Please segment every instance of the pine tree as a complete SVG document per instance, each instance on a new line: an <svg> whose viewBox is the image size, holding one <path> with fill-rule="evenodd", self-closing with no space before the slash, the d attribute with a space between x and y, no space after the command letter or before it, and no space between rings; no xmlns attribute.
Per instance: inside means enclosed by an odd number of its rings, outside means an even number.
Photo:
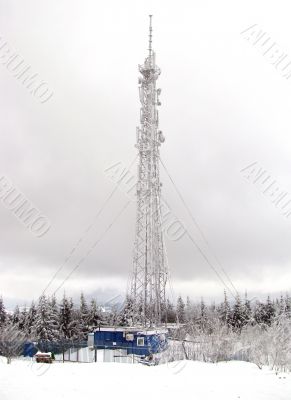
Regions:
<svg viewBox="0 0 291 400"><path fill-rule="evenodd" d="M27 313L26 319L25 321L25 325L24 329L27 335L31 335L34 329L35 322L36 320L36 311L37 313L36 307L34 302L32 302L30 307Z"/></svg>
<svg viewBox="0 0 291 400"><path fill-rule="evenodd" d="M219 309L219 318L222 323L228 326L230 323L230 319L231 311L226 291L224 289L224 301L221 305Z"/></svg>
<svg viewBox="0 0 291 400"><path fill-rule="evenodd" d="M263 323L269 325L269 327L272 323L275 316L275 308L269 296L268 295L266 303L263 307Z"/></svg>
<svg viewBox="0 0 291 400"><path fill-rule="evenodd" d="M206 306L204 301L202 297L201 299L200 306L200 314L198 320L199 327L201 331L205 333L206 332L209 330L209 326L207 312L207 306Z"/></svg>
<svg viewBox="0 0 291 400"><path fill-rule="evenodd" d="M179 323L184 323L186 318L185 317L185 304L181 296L179 296L177 300L177 309L176 307L177 316Z"/></svg>
<svg viewBox="0 0 291 400"><path fill-rule="evenodd" d="M166 304L167 310L167 322L170 323L175 323L176 321L176 314L174 309L174 305L171 303L169 299L167 299L167 306Z"/></svg>
<svg viewBox="0 0 291 400"><path fill-rule="evenodd" d="M234 329L238 331L240 331L242 328L244 324L243 306L242 305L241 300L239 295L236 296L236 301L233 308L231 319L231 323Z"/></svg>
<svg viewBox="0 0 291 400"><path fill-rule="evenodd" d="M123 308L122 309L119 316L118 320L118 324L122 326L131 326L133 323L133 313L134 315L133 300L128 296L126 296L126 297Z"/></svg>
<svg viewBox="0 0 291 400"><path fill-rule="evenodd" d="M68 300L64 293L64 295L61 304L60 303L59 316L60 334L61 338L66 339L72 339L74 336L74 327L73 310L73 305L72 300Z"/></svg>
<svg viewBox="0 0 291 400"><path fill-rule="evenodd" d="M24 309L20 312L19 317L18 327L20 331L26 332L26 324L27 314L27 310L25 306Z"/></svg>
<svg viewBox="0 0 291 400"><path fill-rule="evenodd" d="M246 325L250 323L252 319L252 311L250 302L247 297L247 293L245 293L245 300L243 306L242 312L243 318L243 325Z"/></svg>
<svg viewBox="0 0 291 400"><path fill-rule="evenodd" d="M89 311L86 299L85 298L83 293L81 293L80 298L80 306L77 315L78 322L77 326L78 330L78 335L80 340L85 340L87 339L87 335L89 331L88 321L89 317Z"/></svg>
<svg viewBox="0 0 291 400"><path fill-rule="evenodd" d="M254 314L254 319L257 324L261 324L265 323L265 315L264 304L258 301L257 301L255 305Z"/></svg>
<svg viewBox="0 0 291 400"><path fill-rule="evenodd" d="M81 337L80 330L81 325L80 322L80 315L79 310L75 308L72 297L69 299L69 303L71 310L72 320L70 325L71 333L71 338L75 340L80 338Z"/></svg>
<svg viewBox="0 0 291 400"><path fill-rule="evenodd" d="M106 323L113 326L119 325L120 321L120 312L119 307L117 304L113 304L113 305L111 308L111 310L105 318L106 318Z"/></svg>
<svg viewBox="0 0 291 400"><path fill-rule="evenodd" d="M49 302L50 324L51 328L54 333L54 340L58 340L60 337L60 330L59 317L59 313L58 304L55 296L53 295L49 301Z"/></svg>
<svg viewBox="0 0 291 400"><path fill-rule="evenodd" d="M17 328L20 320L20 312L19 307L17 304L16 306L13 313L12 318L12 324L16 326Z"/></svg>
<svg viewBox="0 0 291 400"><path fill-rule="evenodd" d="M165 304L163 306L162 311L162 323L175 323L176 321L176 312L175 312L173 304L171 303L169 299L167 299Z"/></svg>
<svg viewBox="0 0 291 400"><path fill-rule="evenodd" d="M33 332L37 339L43 342L53 342L59 339L59 335L58 316L55 304L55 298L50 303L44 294L42 295L39 300L36 313L35 320L35 324Z"/></svg>
<svg viewBox="0 0 291 400"><path fill-rule="evenodd" d="M286 305L285 301L283 297L283 295L280 296L279 307L278 314L281 315L285 314L286 310Z"/></svg>
<svg viewBox="0 0 291 400"><path fill-rule="evenodd" d="M6 311L4 306L3 299L4 298L0 297L0 328L5 325L6 319Z"/></svg>
<svg viewBox="0 0 291 400"><path fill-rule="evenodd" d="M91 302L89 311L88 316L88 324L91 329L98 326L102 321L101 311L99 307L98 307L95 299L92 299Z"/></svg>
<svg viewBox="0 0 291 400"><path fill-rule="evenodd" d="M288 293L287 293L285 297L286 311L287 316L290 318L291 316L291 298Z"/></svg>
<svg viewBox="0 0 291 400"><path fill-rule="evenodd" d="M192 312L193 307L190 299L188 295L186 299L186 304L185 313L186 321L188 322L192 321L193 317L193 312Z"/></svg>

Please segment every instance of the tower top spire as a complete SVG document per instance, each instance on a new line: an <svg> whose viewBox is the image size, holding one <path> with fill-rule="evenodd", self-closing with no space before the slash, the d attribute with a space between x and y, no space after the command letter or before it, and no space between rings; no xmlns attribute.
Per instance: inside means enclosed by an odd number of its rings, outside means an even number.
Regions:
<svg viewBox="0 0 291 400"><path fill-rule="evenodd" d="M153 55L152 54L152 30L153 32L152 25L152 15L149 15L149 49L148 47L149 52L149 56Z"/></svg>

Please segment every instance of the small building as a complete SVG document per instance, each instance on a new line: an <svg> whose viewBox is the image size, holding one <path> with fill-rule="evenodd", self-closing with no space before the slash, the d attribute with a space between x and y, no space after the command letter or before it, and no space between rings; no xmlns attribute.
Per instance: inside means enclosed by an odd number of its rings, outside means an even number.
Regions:
<svg viewBox="0 0 291 400"><path fill-rule="evenodd" d="M49 363L51 364L53 360L53 356L51 352L45 353L40 352L38 351L35 356L36 362L39 363Z"/></svg>
<svg viewBox="0 0 291 400"><path fill-rule="evenodd" d="M93 347L96 349L106 349L110 350L117 349L123 349L126 353L128 355L148 356L153 354L160 353L168 348L168 330L164 328L151 328L119 327L100 327L92 333L89 333L88 338L88 347Z"/></svg>

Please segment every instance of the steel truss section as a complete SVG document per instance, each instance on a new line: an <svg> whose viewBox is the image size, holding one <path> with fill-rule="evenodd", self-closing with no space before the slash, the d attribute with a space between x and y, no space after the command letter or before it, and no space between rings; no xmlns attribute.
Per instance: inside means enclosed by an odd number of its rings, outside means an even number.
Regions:
<svg viewBox="0 0 291 400"><path fill-rule="evenodd" d="M161 72L155 61L155 54L152 50L152 29L150 16L149 53L143 65L139 65L139 71L142 75L139 79L139 96L141 104L140 117L140 125L137 129L137 141L136 146L139 153L138 178L136 195L137 199L136 229L135 236L133 262L133 271L129 293L133 306L133 324L140 324L144 326L157 326L161 324L162 316L166 300L167 269L165 265L164 242L162 228L161 205L161 188L159 166L159 149L164 140L163 134L159 129L159 117L157 107L161 104L159 98L162 89L156 89L156 82Z"/></svg>

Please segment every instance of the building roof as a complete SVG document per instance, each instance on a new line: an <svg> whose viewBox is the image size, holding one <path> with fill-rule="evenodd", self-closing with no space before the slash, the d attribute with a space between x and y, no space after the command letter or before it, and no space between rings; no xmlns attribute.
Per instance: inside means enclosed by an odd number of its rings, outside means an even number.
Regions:
<svg viewBox="0 0 291 400"><path fill-rule="evenodd" d="M99 332L97 331L106 332L110 332L108 331L115 332L119 332L134 333L142 335L164 334L165 334L169 331L165 328L154 328L134 327L118 327L114 326L110 327L111 326L107 327L100 326L100 328L95 329L94 332Z"/></svg>

